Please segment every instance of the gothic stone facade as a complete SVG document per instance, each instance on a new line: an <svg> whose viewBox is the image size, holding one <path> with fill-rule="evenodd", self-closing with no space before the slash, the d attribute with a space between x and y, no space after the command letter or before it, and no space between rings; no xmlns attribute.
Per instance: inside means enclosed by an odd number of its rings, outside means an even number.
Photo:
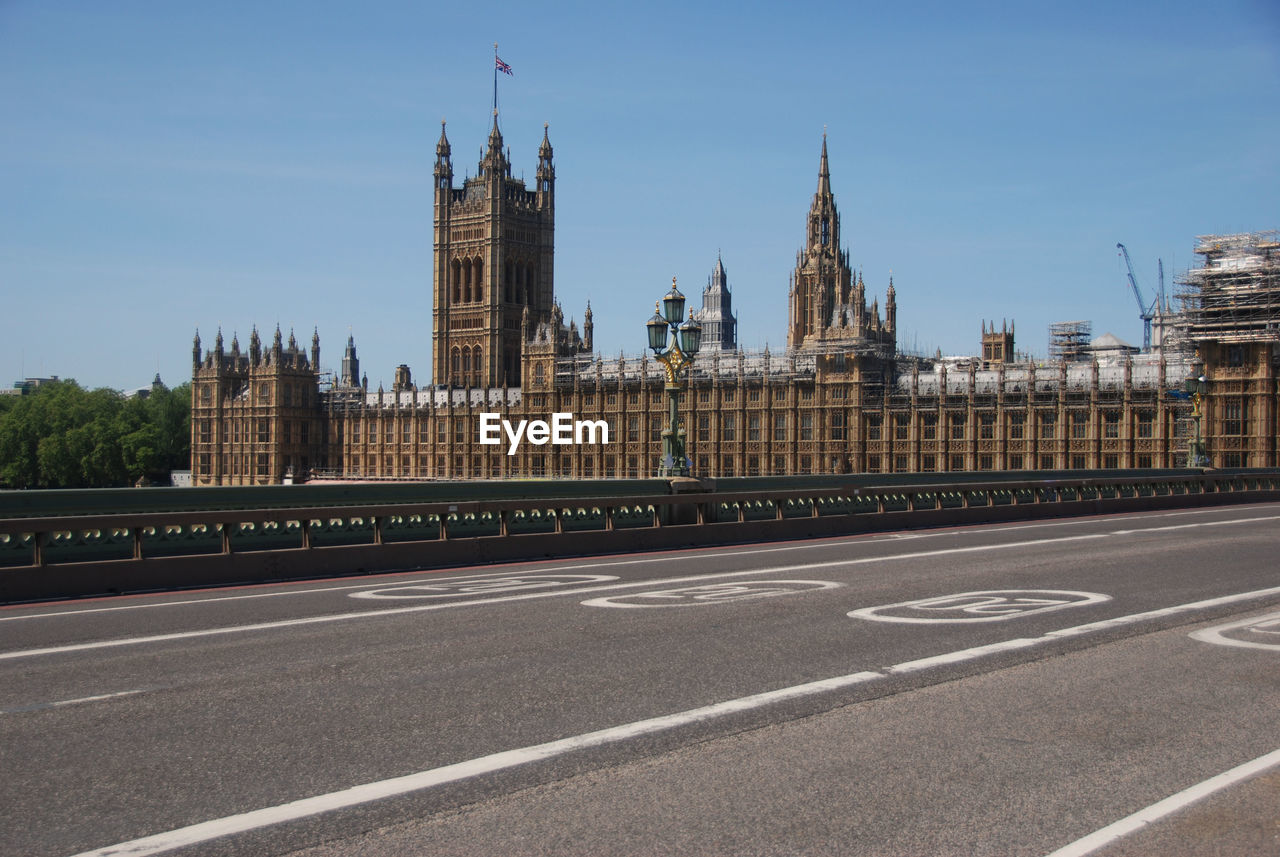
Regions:
<svg viewBox="0 0 1280 857"><path fill-rule="evenodd" d="M234 339L226 352L220 335L206 354L197 337L193 353L193 481L197 484L278 484L289 474L355 479L576 478L651 477L657 470L666 405L661 369L650 357L601 359L593 354L590 307L582 331L565 322L552 290L554 182L550 143L544 133L533 191L511 177L496 120L479 173L460 189L453 188L449 144L442 131L436 165L433 385L415 388L403 366L392 390L371 392L346 367L359 365L349 339L342 378L322 385L318 334L307 355L277 330L271 349L263 350L254 330L247 355ZM898 355L895 346L896 298L890 281L883 317L842 248L824 138L818 181L789 293L788 349L784 355L709 349L698 358L680 408L697 476L1172 467L1184 464L1190 426L1187 403L1169 397L1188 372L1187 360L1144 355L1107 365L1089 362L1042 365L1012 363L1012 333L999 354L954 365ZM1211 454L1219 465L1276 467L1277 351L1273 344L1220 347L1207 340L1200 347L1211 389L1204 424ZM547 419L556 411L609 424L609 445L534 445L480 444L480 414L493 412L510 421ZM1245 403L1235 409L1216 390Z"/></svg>

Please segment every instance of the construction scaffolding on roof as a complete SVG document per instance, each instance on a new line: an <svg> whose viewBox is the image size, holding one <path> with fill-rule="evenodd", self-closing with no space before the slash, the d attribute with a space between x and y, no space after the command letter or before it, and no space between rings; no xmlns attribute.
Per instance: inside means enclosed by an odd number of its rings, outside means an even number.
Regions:
<svg viewBox="0 0 1280 857"><path fill-rule="evenodd" d="M1196 254L1203 256L1203 266L1189 270L1177 283L1181 315L1178 325L1183 335L1193 341L1214 340L1224 342L1278 342L1280 336L1280 233L1274 230L1238 234L1197 236Z"/></svg>
<svg viewBox="0 0 1280 857"><path fill-rule="evenodd" d="M1089 320L1052 323L1049 328L1049 361L1060 361L1073 362L1083 359L1088 353L1088 349L1092 336L1092 324Z"/></svg>

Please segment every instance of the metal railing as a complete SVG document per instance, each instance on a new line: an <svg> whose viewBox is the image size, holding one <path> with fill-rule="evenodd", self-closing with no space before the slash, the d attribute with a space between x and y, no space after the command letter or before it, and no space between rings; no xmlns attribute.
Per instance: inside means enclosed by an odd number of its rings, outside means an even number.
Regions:
<svg viewBox="0 0 1280 857"><path fill-rule="evenodd" d="M709 480L503 484L489 488L434 484L414 502L395 496L372 502L388 486L360 486L359 499L321 493L300 494L313 502L277 507L274 489L264 489L262 506L248 507L33 515L0 519L0 601L152 587L207 585L245 579L281 579L343 572L438 567L449 564L843 533L1219 503L1280 500L1280 470L1210 471L1058 471L1050 478L1029 478L1027 473L888 476L769 477ZM217 574L203 574L201 568L217 566Z"/></svg>

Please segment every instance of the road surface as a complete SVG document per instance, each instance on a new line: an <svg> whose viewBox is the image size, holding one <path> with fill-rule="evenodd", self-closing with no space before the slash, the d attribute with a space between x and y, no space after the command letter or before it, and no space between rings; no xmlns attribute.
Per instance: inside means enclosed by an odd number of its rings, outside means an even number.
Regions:
<svg viewBox="0 0 1280 857"><path fill-rule="evenodd" d="M276 855L578 855L693 854L967 855L1280 854L1280 505L1269 504L542 562L0 608L0 854L45 857L87 854Z"/></svg>

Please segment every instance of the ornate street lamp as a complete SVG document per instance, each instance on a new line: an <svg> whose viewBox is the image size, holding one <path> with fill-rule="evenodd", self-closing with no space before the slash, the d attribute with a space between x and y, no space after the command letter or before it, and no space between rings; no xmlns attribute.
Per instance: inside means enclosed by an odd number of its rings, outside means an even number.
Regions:
<svg viewBox="0 0 1280 857"><path fill-rule="evenodd" d="M1201 406L1202 398L1207 391L1207 380L1204 374L1204 363L1197 351L1191 365L1191 373L1185 380L1185 392L1191 399L1193 406L1192 416L1195 424L1195 437L1189 449L1188 467L1208 467L1210 464L1203 439L1201 427L1202 411Z"/></svg>
<svg viewBox="0 0 1280 857"><path fill-rule="evenodd" d="M668 425L663 431L663 457L658 474L665 477L690 476L692 462L686 454L685 431L679 424L678 406L680 393L684 390L687 371L700 347L702 326L691 316L682 322L686 298L679 292L674 276L671 289L663 299L655 304L655 313L646 323L649 345L666 371L665 391L668 399L669 414Z"/></svg>

